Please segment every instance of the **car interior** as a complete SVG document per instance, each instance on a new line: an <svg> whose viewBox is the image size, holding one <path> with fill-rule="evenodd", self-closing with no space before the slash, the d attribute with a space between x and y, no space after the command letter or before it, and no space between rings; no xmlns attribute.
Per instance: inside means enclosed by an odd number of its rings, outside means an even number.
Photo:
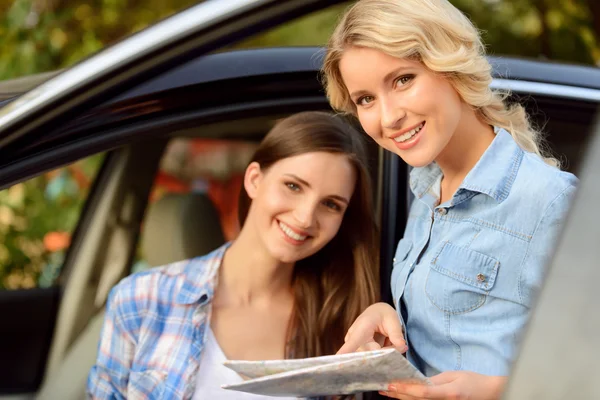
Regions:
<svg viewBox="0 0 600 400"><path fill-rule="evenodd" d="M16 390L35 385L36 380L42 383L35 396L24 396L20 398L55 399L81 399L84 395L88 372L95 360L106 300L110 290L119 280L130 273L205 254L234 237L237 230L236 202L242 182L235 178L241 176L258 141L281 115L277 114L243 121L225 121L193 129L193 134L182 137L166 132L164 138L146 138L108 153L91 190L66 256L62 272L55 284L61 289L61 300L45 370L42 364L31 370L32 360L15 358L23 367L0 377L0 385L6 388L10 382ZM373 159L372 172L377 175L379 151L372 142ZM40 340L48 333L39 333ZM224 209L223 202L230 202Z"/></svg>
<svg viewBox="0 0 600 400"><path fill-rule="evenodd" d="M150 205L144 220L141 237L141 247L148 267L154 267L207 254L225 242L223 230L216 206L205 193L170 193ZM48 378L36 397L40 399L83 399L88 373L94 363L105 310L100 309L89 321L86 327L76 338L65 353L57 369Z"/></svg>

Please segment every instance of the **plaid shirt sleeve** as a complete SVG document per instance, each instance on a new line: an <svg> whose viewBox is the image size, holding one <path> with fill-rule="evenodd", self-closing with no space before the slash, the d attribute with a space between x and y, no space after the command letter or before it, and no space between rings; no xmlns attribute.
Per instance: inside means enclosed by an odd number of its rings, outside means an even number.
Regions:
<svg viewBox="0 0 600 400"><path fill-rule="evenodd" d="M124 288L121 284L112 289L107 302L106 311L98 348L98 353L96 362L89 374L87 388L87 399L104 400L118 400L127 398L127 389L130 371L135 349L135 339L125 327L123 310L136 306L128 303L134 300L122 300Z"/></svg>

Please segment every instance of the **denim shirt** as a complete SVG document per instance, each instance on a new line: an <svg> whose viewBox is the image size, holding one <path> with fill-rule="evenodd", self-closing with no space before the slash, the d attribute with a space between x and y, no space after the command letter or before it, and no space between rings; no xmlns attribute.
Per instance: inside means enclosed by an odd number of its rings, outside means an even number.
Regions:
<svg viewBox="0 0 600 400"><path fill-rule="evenodd" d="M449 370L464 370L490 375L507 375L533 301L543 281L545 264L553 252L553 248L576 188L577 177L545 164L538 156L523 151L505 129L495 129L496 137L449 201L438 205L442 172L436 163L411 170L410 186L415 198L411 207L404 236L397 247L391 281L394 301L404 327L409 348L407 358L428 377Z"/></svg>

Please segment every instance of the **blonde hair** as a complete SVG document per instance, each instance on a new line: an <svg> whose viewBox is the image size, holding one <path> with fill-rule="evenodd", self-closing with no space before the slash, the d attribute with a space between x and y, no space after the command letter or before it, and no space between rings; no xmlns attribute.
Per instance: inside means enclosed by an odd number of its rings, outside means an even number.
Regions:
<svg viewBox="0 0 600 400"><path fill-rule="evenodd" d="M395 57L417 60L429 69L446 77L465 103L469 104L485 123L506 129L523 150L536 154L550 165L559 166L559 161L549 155L540 132L532 125L524 108L519 104L508 105L505 101L510 92L493 92L489 86L492 80L491 67L485 56L485 49L477 29L466 16L446 0L360 0L349 8L338 24L329 41L322 71L327 95L332 106L336 110L356 115L356 106L351 99L342 79L339 67L340 60L345 50L351 46L371 48Z"/></svg>

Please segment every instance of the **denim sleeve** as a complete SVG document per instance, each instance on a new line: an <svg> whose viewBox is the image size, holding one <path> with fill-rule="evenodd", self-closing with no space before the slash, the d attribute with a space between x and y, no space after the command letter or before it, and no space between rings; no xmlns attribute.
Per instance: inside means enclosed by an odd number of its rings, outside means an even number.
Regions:
<svg viewBox="0 0 600 400"><path fill-rule="evenodd" d="M106 313L98 347L97 359L89 374L87 386L87 399L119 400L127 398L127 387L135 346L134 338L124 327L123 322L122 303L120 299L119 284L110 293L106 308Z"/></svg>
<svg viewBox="0 0 600 400"><path fill-rule="evenodd" d="M569 209L576 191L576 186L569 185L550 202L537 225L523 261L519 283L519 296L522 303L527 307L531 307L543 283L547 265L554 253L556 242L562 230Z"/></svg>

